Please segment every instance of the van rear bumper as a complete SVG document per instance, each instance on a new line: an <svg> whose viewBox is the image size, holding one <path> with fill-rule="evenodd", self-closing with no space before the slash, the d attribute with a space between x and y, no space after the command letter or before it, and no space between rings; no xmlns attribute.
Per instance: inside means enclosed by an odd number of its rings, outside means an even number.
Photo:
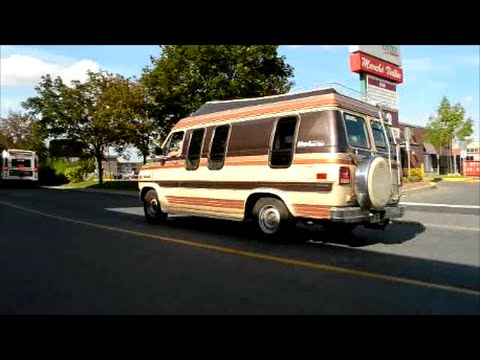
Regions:
<svg viewBox="0 0 480 360"><path fill-rule="evenodd" d="M400 205L388 206L383 209L384 210L378 211L364 209L357 207L330 208L330 219L334 222L357 223L380 223L386 220L395 218L399 218L403 216L405 212L405 206Z"/></svg>

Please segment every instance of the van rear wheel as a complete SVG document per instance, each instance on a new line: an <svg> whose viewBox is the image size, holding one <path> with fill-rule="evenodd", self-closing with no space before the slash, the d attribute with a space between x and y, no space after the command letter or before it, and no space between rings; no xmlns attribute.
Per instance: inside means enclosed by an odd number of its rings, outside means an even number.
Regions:
<svg viewBox="0 0 480 360"><path fill-rule="evenodd" d="M288 209L282 201L275 198L260 198L253 208L252 215L256 232L264 239L278 239L283 235L285 235L290 232L295 228L295 222L293 217L290 213Z"/></svg>
<svg viewBox="0 0 480 360"><path fill-rule="evenodd" d="M162 211L161 208L156 191L154 190L149 190L146 194L144 198L143 205L145 217L147 222L153 224L158 224L166 221L168 214Z"/></svg>

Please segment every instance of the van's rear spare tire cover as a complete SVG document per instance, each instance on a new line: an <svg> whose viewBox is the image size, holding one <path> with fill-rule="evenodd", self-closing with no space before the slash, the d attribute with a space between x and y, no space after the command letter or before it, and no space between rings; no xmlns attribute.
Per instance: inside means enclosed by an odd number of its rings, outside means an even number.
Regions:
<svg viewBox="0 0 480 360"><path fill-rule="evenodd" d="M362 208L366 208L380 210L384 208L389 201L392 194L392 189L389 166L387 161L382 157L376 156L365 159L358 164L355 176L355 193L359 204Z"/></svg>

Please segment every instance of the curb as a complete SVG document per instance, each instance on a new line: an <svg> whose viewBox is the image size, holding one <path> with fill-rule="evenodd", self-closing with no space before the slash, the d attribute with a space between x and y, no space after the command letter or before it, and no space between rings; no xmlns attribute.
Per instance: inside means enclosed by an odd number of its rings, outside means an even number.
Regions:
<svg viewBox="0 0 480 360"><path fill-rule="evenodd" d="M479 178L475 177L471 177L467 178L463 177L464 178L455 178L451 177L453 178L430 178L429 177L430 181L437 182L475 182L479 181Z"/></svg>
<svg viewBox="0 0 480 360"><path fill-rule="evenodd" d="M445 178L441 180L447 182L471 182L477 180L474 178L465 178L461 179L451 178Z"/></svg>
<svg viewBox="0 0 480 360"><path fill-rule="evenodd" d="M434 182L429 182L428 184L420 187L417 187L409 189L403 189L402 191L402 195L406 195L412 193L412 192L416 192L430 190L437 189L437 184Z"/></svg>

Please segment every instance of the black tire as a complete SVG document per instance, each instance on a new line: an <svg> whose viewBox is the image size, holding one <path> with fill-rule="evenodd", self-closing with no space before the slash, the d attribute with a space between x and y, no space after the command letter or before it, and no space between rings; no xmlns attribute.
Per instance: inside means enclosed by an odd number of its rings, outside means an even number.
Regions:
<svg viewBox="0 0 480 360"><path fill-rule="evenodd" d="M295 229L295 220L283 202L275 198L266 197L258 200L255 205L252 211L252 217L255 230L262 239L271 240L278 240L290 233Z"/></svg>
<svg viewBox="0 0 480 360"><path fill-rule="evenodd" d="M165 222L167 218L168 214L162 211L161 208L156 191L152 189L147 192L144 198L143 205L145 217L147 222L153 224L157 224Z"/></svg>

